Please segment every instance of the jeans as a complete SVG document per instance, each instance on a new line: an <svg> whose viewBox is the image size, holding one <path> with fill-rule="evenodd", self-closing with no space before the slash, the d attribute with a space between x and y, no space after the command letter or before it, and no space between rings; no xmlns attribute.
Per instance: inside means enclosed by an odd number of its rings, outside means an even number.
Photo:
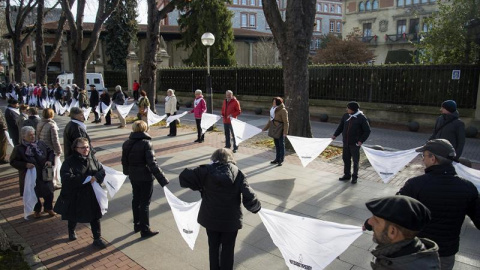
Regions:
<svg viewBox="0 0 480 270"><path fill-rule="evenodd" d="M360 151L360 146L352 145L344 145L343 148L342 158L344 163L344 175L349 176L353 176L353 178L357 178L358 176L359 165ZM351 174L351 162L353 159L353 174Z"/></svg>
<svg viewBox="0 0 480 270"><path fill-rule="evenodd" d="M285 151L285 136L282 135L280 138L276 139L274 139L274 141L276 152L276 156L275 160L281 163L284 161Z"/></svg>
<svg viewBox="0 0 480 270"><path fill-rule="evenodd" d="M204 134L202 134L201 123L201 119L195 119L196 123L197 131L197 138L199 141L203 141L204 139Z"/></svg>
<svg viewBox="0 0 480 270"><path fill-rule="evenodd" d="M133 219L134 225L138 225L141 231L146 231L150 230L149 221L149 206L151 201L151 197L153 192L153 181L131 181L133 195L132 204Z"/></svg>
<svg viewBox="0 0 480 270"><path fill-rule="evenodd" d="M220 232L214 231L207 229L208 242L209 246L209 252L210 270L229 270L233 269L234 257L234 251L235 243L238 231L230 232Z"/></svg>
<svg viewBox="0 0 480 270"><path fill-rule="evenodd" d="M232 126L232 124L224 123L224 128L226 143L225 141L225 146L226 148L230 148L231 146L231 139L230 139L232 136L233 144L233 148L235 151L238 147L236 143L235 136Z"/></svg>
<svg viewBox="0 0 480 270"><path fill-rule="evenodd" d="M52 193L45 196L43 196L44 202L43 206L44 210L45 211L52 210L53 208L53 202L54 194ZM41 212L42 206L42 204L39 197L38 200L34 207L34 211L37 212Z"/></svg>
<svg viewBox="0 0 480 270"><path fill-rule="evenodd" d="M90 222L91 229L93 236L93 237L95 240L100 239L101 235L101 229L100 220L98 219ZM68 227L69 233L73 233L75 230L77 223L77 222L69 220L68 221Z"/></svg>
<svg viewBox="0 0 480 270"><path fill-rule="evenodd" d="M172 135L176 136L177 132L177 120L173 121L169 126L169 134ZM167 113L167 117L169 117L171 114L169 113ZM176 111L174 114L173 112L173 115L176 115Z"/></svg>

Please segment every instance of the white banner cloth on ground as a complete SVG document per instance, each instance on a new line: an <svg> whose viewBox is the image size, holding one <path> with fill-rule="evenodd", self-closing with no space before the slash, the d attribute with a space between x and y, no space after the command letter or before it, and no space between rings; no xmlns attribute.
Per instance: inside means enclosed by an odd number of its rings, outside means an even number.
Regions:
<svg viewBox="0 0 480 270"><path fill-rule="evenodd" d="M171 208L176 223L179 231L183 238L187 243L189 247L193 250L200 228L200 224L198 224L197 219L201 203L201 200L192 203L188 203L178 199L167 187L163 187L166 197L167 201Z"/></svg>
<svg viewBox="0 0 480 270"><path fill-rule="evenodd" d="M166 116L166 114L161 116L160 116L156 114L148 107L147 119L148 123L147 122L148 126L149 126L153 125L163 120Z"/></svg>
<svg viewBox="0 0 480 270"><path fill-rule="evenodd" d="M110 196L112 199L119 190L123 184L126 179L127 176L123 174L123 173L112 168L104 165L102 164L106 174L104 180L105 185Z"/></svg>
<svg viewBox="0 0 480 270"><path fill-rule="evenodd" d="M201 120L201 124L202 134L203 134L212 126L219 120L221 119L221 116L215 115L216 114L203 113L202 116Z"/></svg>
<svg viewBox="0 0 480 270"><path fill-rule="evenodd" d="M333 140L330 138L308 138L295 136L287 135L287 137L291 143L304 168L312 161L320 155L328 146Z"/></svg>
<svg viewBox="0 0 480 270"><path fill-rule="evenodd" d="M333 260L347 249L362 233L361 227L330 222L309 218L288 214L262 208L259 212L260 217L275 244L281 252L286 264L289 269L310 269L314 270L319 269L323 269L330 264Z"/></svg>
<svg viewBox="0 0 480 270"><path fill-rule="evenodd" d="M91 183L93 189L102 214L103 216L108 210L108 204L107 191L103 189L97 181ZM84 184L85 184L89 183L92 177L88 176L83 183Z"/></svg>
<svg viewBox="0 0 480 270"><path fill-rule="evenodd" d="M65 113L65 112L67 109L68 105L63 106L59 103L61 102L56 101L54 104L57 115L61 115L61 114Z"/></svg>
<svg viewBox="0 0 480 270"><path fill-rule="evenodd" d="M12 139L11 139L9 134L7 130L4 131L4 132L7 140L12 147L14 147L14 145Z"/></svg>
<svg viewBox="0 0 480 270"><path fill-rule="evenodd" d="M261 129L257 127L244 122L235 118L231 117L231 122L234 135L237 146L242 142L262 132L262 130Z"/></svg>
<svg viewBox="0 0 480 270"><path fill-rule="evenodd" d="M84 114L85 121L89 120L88 119L92 108L90 107L86 108L82 108L82 110Z"/></svg>
<svg viewBox="0 0 480 270"><path fill-rule="evenodd" d="M101 102L100 103L97 107L96 105L96 111L100 116L105 115L106 115L111 108L112 104L112 102L110 102L110 105L106 105L105 103ZM100 109L101 107L101 111Z"/></svg>
<svg viewBox="0 0 480 270"><path fill-rule="evenodd" d="M363 149L370 163L377 173L381 178L384 183L387 183L402 169L414 158L420 153L415 151L416 148L407 150L399 151L386 151L376 150L362 146L362 150Z"/></svg>
<svg viewBox="0 0 480 270"><path fill-rule="evenodd" d="M126 118L127 114L128 115L132 108L134 104L133 102L132 104L128 105L116 105L116 109L120 114L123 118Z"/></svg>
<svg viewBox="0 0 480 270"><path fill-rule="evenodd" d="M166 120L166 126L167 128L170 124L172 122L186 115L187 113L188 115L188 112L184 112L181 114L177 115L173 115L169 116Z"/></svg>
<svg viewBox="0 0 480 270"><path fill-rule="evenodd" d="M453 166L454 166L458 176L467 180L471 181L477 188L480 193L480 170L476 170L472 168L470 168L460 163L454 162L453 161Z"/></svg>
<svg viewBox="0 0 480 270"><path fill-rule="evenodd" d="M37 197L34 189L36 185L36 180L37 176L36 169L34 166L34 168L28 169L25 178L24 189L23 193L24 215L24 219L28 220L28 216L32 213L36 203L38 202L38 198Z"/></svg>

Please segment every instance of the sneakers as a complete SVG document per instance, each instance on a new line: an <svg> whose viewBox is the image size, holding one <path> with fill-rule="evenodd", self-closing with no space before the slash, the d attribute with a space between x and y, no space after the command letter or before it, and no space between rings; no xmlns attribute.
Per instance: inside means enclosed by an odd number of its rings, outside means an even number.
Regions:
<svg viewBox="0 0 480 270"><path fill-rule="evenodd" d="M100 249L104 249L106 248L106 244L100 239L94 239L93 243L93 247L94 246Z"/></svg>
<svg viewBox="0 0 480 270"><path fill-rule="evenodd" d="M156 231L153 231L150 230L146 231L141 231L141 236L142 238L146 238L154 236L158 234L160 232Z"/></svg>
<svg viewBox="0 0 480 270"><path fill-rule="evenodd" d="M339 181L343 181L350 180L351 176L347 175L345 175L341 177L340 176Z"/></svg>

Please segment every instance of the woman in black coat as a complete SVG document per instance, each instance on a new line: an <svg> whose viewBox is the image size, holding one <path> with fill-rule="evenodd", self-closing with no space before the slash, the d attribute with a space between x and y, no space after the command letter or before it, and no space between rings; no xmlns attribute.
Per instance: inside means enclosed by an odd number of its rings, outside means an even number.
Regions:
<svg viewBox="0 0 480 270"><path fill-rule="evenodd" d="M60 171L62 186L60 195L55 206L55 211L61 214L63 220L68 220L68 224L69 240L73 241L77 239L75 232L77 222L84 223L90 223L92 232L94 239L93 245L102 249L106 247L104 242L100 239L101 235L100 219L102 215L100 207L91 184L96 181L100 184L104 181L105 172L102 166L90 150L90 145L87 138L80 137L74 140L72 146L73 154L66 159L63 163ZM83 184L88 177L91 177L89 183Z"/></svg>
<svg viewBox="0 0 480 270"><path fill-rule="evenodd" d="M203 165L195 169L186 169L180 174L179 178L181 186L197 190L201 192L202 200L197 220L199 224L205 227L207 231L209 247L209 251L210 269L233 269L235 240L239 229L241 229L243 216L240 205L243 202L244 207L251 212L256 213L261 209L261 204L250 187L245 176L238 168L235 164L233 153L230 149L220 148L213 153L211 158L212 164L208 165Z"/></svg>
<svg viewBox="0 0 480 270"><path fill-rule="evenodd" d="M158 234L158 231L152 231L149 224L149 207L153 190L153 182L154 176L162 187L169 183L157 163L151 141L150 135L146 132L148 128L147 124L143 120L138 120L133 123L132 128L133 132L130 134L129 139L122 145L122 161L123 173L129 177L132 187L133 194L132 205L134 228L135 233L141 231L141 237L149 237Z"/></svg>
<svg viewBox="0 0 480 270"><path fill-rule="evenodd" d="M53 210L54 187L52 181L44 181L42 171L45 166L51 167L54 160L54 152L44 142L36 140L34 127L26 126L21 129L21 143L15 146L10 157L10 164L19 171L20 192L20 196L23 196L25 180L27 169L36 168L36 177L35 193L38 199L38 201L34 208L34 217L38 219L41 215L42 204L40 198L44 198L44 211L51 216L56 216Z"/></svg>

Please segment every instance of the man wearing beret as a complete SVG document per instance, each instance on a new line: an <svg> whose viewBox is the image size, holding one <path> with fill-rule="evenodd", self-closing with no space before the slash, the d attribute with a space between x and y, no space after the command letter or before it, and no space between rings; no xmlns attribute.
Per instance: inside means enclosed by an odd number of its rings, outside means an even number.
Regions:
<svg viewBox="0 0 480 270"><path fill-rule="evenodd" d="M442 103L440 110L442 114L437 118L434 129L433 133L430 138L430 140L435 139L445 139L449 141L453 146L455 148L456 154L455 160L458 161L458 160L462 154L465 142L465 126L463 122L459 119L459 113L457 109L457 103L453 100L447 100Z"/></svg>
<svg viewBox="0 0 480 270"><path fill-rule="evenodd" d="M424 204L431 211L432 221L419 233L419 237L424 237L435 241L438 245L441 265L441 269L452 269L455 262L455 255L459 249L459 236L466 214L470 217L477 229L480 229L480 201L477 188L469 181L458 177L452 163L455 156L455 150L450 142L444 139L435 139L429 141L423 146L415 151L422 152L423 161L426 167L424 175L419 176L409 179L397 194L405 195L416 199Z"/></svg>
<svg viewBox="0 0 480 270"><path fill-rule="evenodd" d="M359 166L360 152L360 146L368 139L370 132L370 127L367 119L361 110L358 103L354 101L347 103L347 113L344 114L338 127L332 137L333 141L342 132L343 141L343 149L342 158L344 162L344 175L338 180L343 181L352 179L351 184L357 184ZM353 174L351 174L351 162L353 159Z"/></svg>
<svg viewBox="0 0 480 270"><path fill-rule="evenodd" d="M439 269L438 246L432 240L415 237L431 219L430 212L427 207L417 200L406 196L396 195L371 200L366 203L366 207L372 212L373 216L368 219L365 224L365 228L369 230L373 230L373 241L379 245L372 251L374 257L371 263L372 269L395 269L402 270Z"/></svg>

